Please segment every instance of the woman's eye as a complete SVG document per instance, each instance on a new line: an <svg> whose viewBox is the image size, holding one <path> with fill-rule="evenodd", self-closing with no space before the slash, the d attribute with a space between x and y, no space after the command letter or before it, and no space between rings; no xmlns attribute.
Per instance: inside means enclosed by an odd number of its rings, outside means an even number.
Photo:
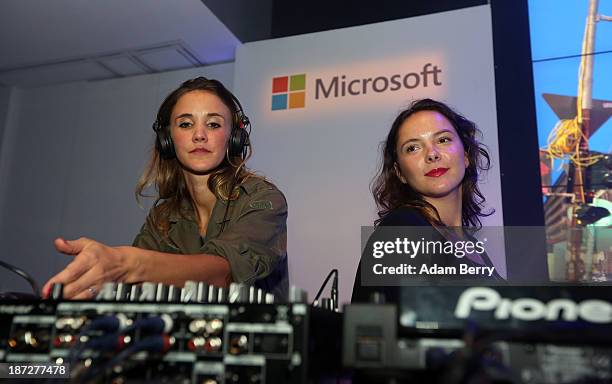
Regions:
<svg viewBox="0 0 612 384"><path fill-rule="evenodd" d="M448 137L441 137L439 140L440 143L447 143L452 141L452 139Z"/></svg>
<svg viewBox="0 0 612 384"><path fill-rule="evenodd" d="M219 123L215 122L210 122L209 121L208 126L212 128L218 128L222 126Z"/></svg>
<svg viewBox="0 0 612 384"><path fill-rule="evenodd" d="M408 153L416 151L418 148L418 147L414 145L410 145L410 146L405 147L405 152L409 152Z"/></svg>
<svg viewBox="0 0 612 384"><path fill-rule="evenodd" d="M179 127L184 128L188 128L192 125L190 124L192 123L184 121L179 123Z"/></svg>

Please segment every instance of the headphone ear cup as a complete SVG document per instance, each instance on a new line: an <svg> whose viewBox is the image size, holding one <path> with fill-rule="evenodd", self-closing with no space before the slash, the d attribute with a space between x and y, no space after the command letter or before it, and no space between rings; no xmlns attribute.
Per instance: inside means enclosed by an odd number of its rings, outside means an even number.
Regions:
<svg viewBox="0 0 612 384"><path fill-rule="evenodd" d="M153 124L153 128L156 133L156 147L163 159L170 159L175 157L175 152L173 143L171 137L168 133L166 129L157 122Z"/></svg>
<svg viewBox="0 0 612 384"><path fill-rule="evenodd" d="M160 152L162 156L166 159L170 159L175 157L175 151L173 143L171 137L165 132L161 132L158 136L158 141L161 147L161 151Z"/></svg>
<svg viewBox="0 0 612 384"><path fill-rule="evenodd" d="M244 159L246 156L246 152L247 148L250 144L249 135L246 129L243 128L233 129L230 139L229 144L229 156L234 157L239 156Z"/></svg>

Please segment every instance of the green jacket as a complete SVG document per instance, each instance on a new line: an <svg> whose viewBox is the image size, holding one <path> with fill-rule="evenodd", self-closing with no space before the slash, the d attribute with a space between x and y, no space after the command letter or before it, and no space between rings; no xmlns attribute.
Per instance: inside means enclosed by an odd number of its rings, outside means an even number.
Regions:
<svg viewBox="0 0 612 384"><path fill-rule="evenodd" d="M255 175L248 178L241 184L239 198L230 202L224 229L221 231L226 208L226 201L218 199L211 214L205 237L201 237L193 208L188 201L184 202L185 218L178 214L169 216L170 227L166 238L152 222L150 213L133 243L135 247L169 253L182 254L211 254L226 258L229 262L233 281L253 285L275 294L277 300L286 298L288 290L287 235L286 223L287 217L287 204L284 195L272 184Z"/></svg>

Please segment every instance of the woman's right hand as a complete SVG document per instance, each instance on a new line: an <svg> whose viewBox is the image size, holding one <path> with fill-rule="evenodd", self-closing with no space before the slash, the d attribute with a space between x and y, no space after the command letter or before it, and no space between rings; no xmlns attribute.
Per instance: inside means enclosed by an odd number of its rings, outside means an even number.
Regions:
<svg viewBox="0 0 612 384"><path fill-rule="evenodd" d="M60 252L66 255L74 256L74 260L60 272L47 281L42 290L43 297L48 297L53 283L60 283L64 284L63 297L67 299L91 299L95 297L105 282L114 281L126 281L130 274L130 266L127 254L121 251L123 247L111 247L91 239L85 238L80 238L76 240L66 240L58 237L54 242L55 248Z"/></svg>

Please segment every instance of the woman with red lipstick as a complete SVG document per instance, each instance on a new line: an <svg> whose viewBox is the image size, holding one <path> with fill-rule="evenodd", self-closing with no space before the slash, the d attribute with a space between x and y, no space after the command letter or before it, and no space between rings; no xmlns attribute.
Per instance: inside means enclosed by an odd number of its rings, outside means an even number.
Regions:
<svg viewBox="0 0 612 384"><path fill-rule="evenodd" d="M430 99L422 99L414 102L396 118L384 144L381 168L372 185L372 189L379 211L375 225L382 227L398 226L433 227L440 236L438 240L457 240L469 236L462 233L461 227L482 227L480 217L487 216L493 212L483 212L485 199L478 187L478 172L490 168L490 159L485 147L477 141L476 135L480 133L475 124L459 114L443 103ZM397 292L389 287L361 287L361 265L357 273L353 293L353 301L366 301L373 288L393 297ZM493 266L485 252L484 254L461 260L471 266ZM450 264L460 261L446 259L445 263ZM490 278L501 279L496 271Z"/></svg>
<svg viewBox="0 0 612 384"><path fill-rule="evenodd" d="M130 283L149 281L182 286L186 280L202 281L219 286L227 286L231 281L255 285L282 298L287 293L288 273L286 253L286 229L287 207L283 194L273 185L246 168L245 163L250 155L249 122L235 96L218 81L200 77L185 82L166 97L159 109L153 128L156 134L156 143L149 163L136 188L137 198L145 196L144 189L153 185L157 192L156 201L132 246L113 247L85 238L68 241L56 238L55 245L58 251L76 257L67 267L48 281L42 291L48 293L53 283L63 283L65 298L88 299L95 297L104 282L115 281Z"/></svg>

